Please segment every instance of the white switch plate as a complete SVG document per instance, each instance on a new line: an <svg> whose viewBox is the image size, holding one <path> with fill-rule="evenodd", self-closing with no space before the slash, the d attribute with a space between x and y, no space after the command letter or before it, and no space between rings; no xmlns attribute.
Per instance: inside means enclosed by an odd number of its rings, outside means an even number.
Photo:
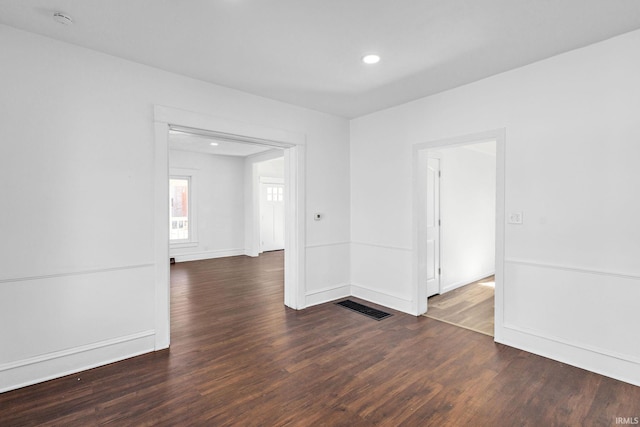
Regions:
<svg viewBox="0 0 640 427"><path fill-rule="evenodd" d="M522 212L515 212L509 214L508 222L511 224L522 224L523 222L523 216Z"/></svg>

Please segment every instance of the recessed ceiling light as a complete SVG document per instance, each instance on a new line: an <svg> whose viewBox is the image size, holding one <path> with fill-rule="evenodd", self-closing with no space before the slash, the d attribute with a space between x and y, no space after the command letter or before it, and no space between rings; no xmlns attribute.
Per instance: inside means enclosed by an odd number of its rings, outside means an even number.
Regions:
<svg viewBox="0 0 640 427"><path fill-rule="evenodd" d="M379 62L381 58L380 57L379 55L375 54L368 54L362 57L362 61L366 64L375 64Z"/></svg>
<svg viewBox="0 0 640 427"><path fill-rule="evenodd" d="M68 25L73 24L73 21L71 17L61 12L54 12L53 17L54 21L64 25Z"/></svg>
<svg viewBox="0 0 640 427"><path fill-rule="evenodd" d="M220 145L216 142L211 142L210 145L213 146L217 146Z"/></svg>

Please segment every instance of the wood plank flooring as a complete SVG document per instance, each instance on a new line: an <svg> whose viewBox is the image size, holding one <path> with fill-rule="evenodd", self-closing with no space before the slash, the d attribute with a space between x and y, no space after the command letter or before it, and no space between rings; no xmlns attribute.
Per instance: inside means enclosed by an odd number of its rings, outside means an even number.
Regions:
<svg viewBox="0 0 640 427"><path fill-rule="evenodd" d="M425 316L488 335L494 336L494 288L488 285L494 282L495 278L492 276L439 295L428 298L428 309Z"/></svg>
<svg viewBox="0 0 640 427"><path fill-rule="evenodd" d="M172 349L138 357L0 395L0 426L268 426L614 426L616 417L640 416L640 388L495 343L490 337L421 316L415 317L397 312L391 317L379 322L329 302L298 312L283 306L283 253L274 251L256 258L238 257L176 264L172 269Z"/></svg>

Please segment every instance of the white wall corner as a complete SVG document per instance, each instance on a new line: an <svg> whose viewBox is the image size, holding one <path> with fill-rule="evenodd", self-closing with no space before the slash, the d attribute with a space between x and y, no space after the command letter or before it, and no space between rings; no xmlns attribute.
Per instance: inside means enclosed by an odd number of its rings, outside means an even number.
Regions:
<svg viewBox="0 0 640 427"><path fill-rule="evenodd" d="M337 300L343 298L351 296L351 288L349 284L342 284L321 289L310 292L306 295L305 307L309 307Z"/></svg>
<svg viewBox="0 0 640 427"><path fill-rule="evenodd" d="M415 316L419 315L416 311L414 302L412 300L408 300L396 295L392 295L388 293L370 289L360 285L351 284L351 296L353 296L370 302Z"/></svg>

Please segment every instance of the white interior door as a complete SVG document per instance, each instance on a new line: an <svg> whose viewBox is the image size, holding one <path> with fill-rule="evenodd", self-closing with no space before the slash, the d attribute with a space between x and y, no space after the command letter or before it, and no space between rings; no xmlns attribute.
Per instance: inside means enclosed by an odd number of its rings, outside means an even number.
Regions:
<svg viewBox="0 0 640 427"><path fill-rule="evenodd" d="M267 251L284 249L284 185L275 183L261 183L261 201L260 205L261 209L260 233L261 239L261 252Z"/></svg>
<svg viewBox="0 0 640 427"><path fill-rule="evenodd" d="M427 194L426 198L427 220L427 264L427 297L440 293L440 226L441 222L440 217L440 159L434 158L427 158Z"/></svg>

